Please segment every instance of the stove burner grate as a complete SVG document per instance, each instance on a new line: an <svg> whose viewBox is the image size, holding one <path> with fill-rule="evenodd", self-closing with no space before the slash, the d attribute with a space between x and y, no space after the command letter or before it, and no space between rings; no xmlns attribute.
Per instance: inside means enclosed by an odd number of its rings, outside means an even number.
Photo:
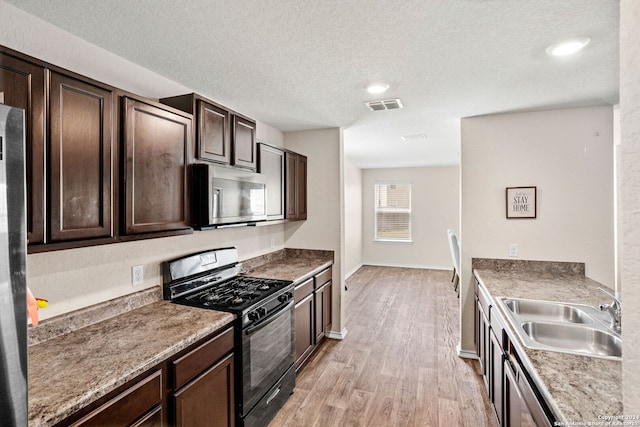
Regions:
<svg viewBox="0 0 640 427"><path fill-rule="evenodd" d="M238 276L220 283L214 283L208 277L198 279L198 283L209 283L212 285L186 298L193 304L214 308L222 308L226 307L233 308L242 306L259 300L267 296L288 283L285 281L270 279L254 278L242 276Z"/></svg>

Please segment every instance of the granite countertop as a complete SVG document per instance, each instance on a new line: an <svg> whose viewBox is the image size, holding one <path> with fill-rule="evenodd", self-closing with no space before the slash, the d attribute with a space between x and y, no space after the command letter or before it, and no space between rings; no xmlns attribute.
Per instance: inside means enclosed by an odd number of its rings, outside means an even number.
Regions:
<svg viewBox="0 0 640 427"><path fill-rule="evenodd" d="M28 395L29 401L29 426L36 427L53 425L87 405L203 338L232 322L236 318L233 314L173 304L166 301L158 301L99 322L36 344L29 347Z"/></svg>
<svg viewBox="0 0 640 427"><path fill-rule="evenodd" d="M333 253L326 251L299 251L288 249L285 256L255 267L248 265L242 273L247 276L268 278L284 280L290 280L297 284L313 276L327 268L333 264Z"/></svg>
<svg viewBox="0 0 640 427"><path fill-rule="evenodd" d="M559 421L565 423L576 423L601 422L605 416L623 415L622 396L622 369L620 361L548 351L530 349L524 346L509 323L505 321L504 325L508 330L510 338L514 340L524 354L534 372L530 372L542 394ZM493 269L486 265L478 267L474 264L474 274L489 293L491 300L499 296L568 302L596 306L609 301L609 297L596 289L604 286L580 273L568 270L562 271L545 271L509 269ZM494 299L491 305L500 310L502 317L506 320L506 316Z"/></svg>

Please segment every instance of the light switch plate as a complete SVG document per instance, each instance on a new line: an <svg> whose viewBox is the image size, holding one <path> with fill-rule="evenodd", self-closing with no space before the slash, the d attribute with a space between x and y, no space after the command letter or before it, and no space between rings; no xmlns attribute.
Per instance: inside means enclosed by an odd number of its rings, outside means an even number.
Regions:
<svg viewBox="0 0 640 427"><path fill-rule="evenodd" d="M132 266L132 286L138 286L143 284L144 280L144 266L142 265Z"/></svg>

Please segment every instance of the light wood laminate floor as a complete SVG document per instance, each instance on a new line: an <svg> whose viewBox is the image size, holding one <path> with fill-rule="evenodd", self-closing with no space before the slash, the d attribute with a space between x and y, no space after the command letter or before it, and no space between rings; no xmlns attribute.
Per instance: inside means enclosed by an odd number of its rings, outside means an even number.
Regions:
<svg viewBox="0 0 640 427"><path fill-rule="evenodd" d="M476 361L459 358L456 353L459 334L458 298L452 288L450 271L364 266L348 280L344 313L348 332L345 340L326 340L308 363L298 374L294 393L271 423L269 427L344 426L447 426L496 426Z"/></svg>

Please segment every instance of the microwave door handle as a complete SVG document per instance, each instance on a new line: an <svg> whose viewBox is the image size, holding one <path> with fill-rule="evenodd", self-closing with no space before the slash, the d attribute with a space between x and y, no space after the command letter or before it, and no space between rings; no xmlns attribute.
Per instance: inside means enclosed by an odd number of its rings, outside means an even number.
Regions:
<svg viewBox="0 0 640 427"><path fill-rule="evenodd" d="M222 188L218 187L212 187L212 200L211 221L209 222L214 223L213 219L219 218L221 214L222 194Z"/></svg>

